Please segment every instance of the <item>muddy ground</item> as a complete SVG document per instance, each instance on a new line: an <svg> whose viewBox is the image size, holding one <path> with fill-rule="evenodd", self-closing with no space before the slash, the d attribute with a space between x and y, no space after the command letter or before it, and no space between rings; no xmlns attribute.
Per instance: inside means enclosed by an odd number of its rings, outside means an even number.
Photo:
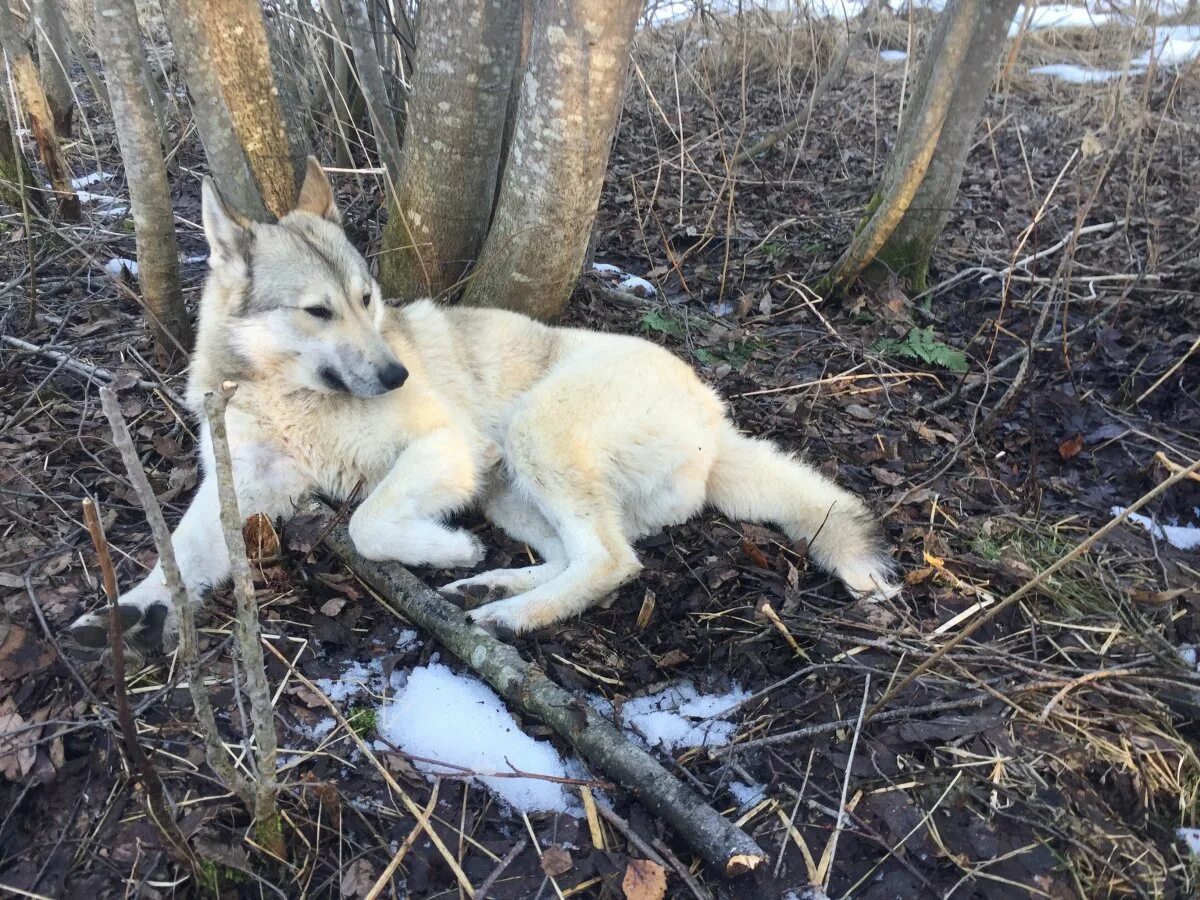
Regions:
<svg viewBox="0 0 1200 900"><path fill-rule="evenodd" d="M590 276L573 297L568 323L645 336L678 352L727 397L739 425L807 456L873 502L908 586L882 613L860 609L778 532L708 515L641 544L644 575L583 619L518 639L519 649L570 690L621 699L688 677L703 687L767 691L745 710L732 747L662 756L666 764L752 833L772 858L758 875L728 883L701 867L663 824L616 794L615 809L647 843L658 838L693 872L701 895L776 898L827 878L830 898L1187 897L1196 891L1197 869L1175 830L1197 824L1199 675L1178 650L1199 643L1200 557L1124 524L952 651L912 686L888 690L989 606L1026 584L1168 475L1200 454L1200 307L1200 76L1164 71L1121 87L1066 87L1011 71L991 101L925 295L905 295L896 285L831 302L806 292L848 242L893 139L905 69L863 49L815 115L802 150L795 138L730 177L725 160L739 133L757 138L806 101L805 66L704 64L681 49L671 78L672 37L643 42L597 219L594 257L649 278L657 294L619 298ZM0 756L0 889L47 897L193 896L148 819L118 742L109 666L62 646L64 624L102 602L79 502L96 497L126 585L154 558L149 533L98 408L98 384L52 357L0 345L0 727L19 747ZM190 835L231 897L363 896L415 825L342 731L316 742L304 733L321 716L320 702L274 659L280 744L296 758L282 797L289 860L275 861L248 841L249 817L206 768L188 700L168 659L149 653L132 665L129 684L142 738ZM163 388L131 286L103 274L104 261L134 255L131 223L92 214L76 229L35 223L32 243L17 211L0 211L0 330L112 372L143 462L173 522L194 488L193 427ZM271 638L307 678L335 676L351 659L411 666L439 651L431 640L396 656L391 643L403 626L320 547L310 551L284 528L282 557L259 583ZM596 848L583 821L566 816L514 818L478 787L444 779L438 787L434 826L476 886L521 839L570 847L571 867L550 882L528 844L493 885L493 897L619 896L629 859L645 855L614 829ZM444 858L423 837L413 845L383 896L460 897ZM200 619L218 705L232 711L228 593L219 590ZM337 184L354 240L373 249L383 213L378 189L345 176ZM78 172L121 170L106 114L91 106L90 135L73 146ZM198 221L199 145L189 136L174 159L173 188L180 219ZM1200 519L1200 482L1179 484L1142 511L1162 522ZM432 789L399 754L384 760L421 807ZM491 548L488 566L524 557L524 550L469 517ZM764 798L739 810L730 781L764 784ZM204 254L198 229L181 223L181 254ZM183 266L189 302L195 302L205 265ZM847 811L833 857L821 865L844 797ZM669 896L694 896L672 872ZM887 693L875 722L857 717ZM228 715L229 740L241 741L237 714ZM419 572L435 585L450 573Z"/></svg>

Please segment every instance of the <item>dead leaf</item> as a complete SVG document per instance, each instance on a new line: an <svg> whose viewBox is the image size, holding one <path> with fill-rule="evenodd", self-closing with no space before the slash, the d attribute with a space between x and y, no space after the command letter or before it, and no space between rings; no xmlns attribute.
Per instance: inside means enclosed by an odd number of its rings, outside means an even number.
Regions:
<svg viewBox="0 0 1200 900"><path fill-rule="evenodd" d="M38 640L27 630L17 625L0 623L0 679L15 680L44 669L52 663L55 657L53 649L48 645Z"/></svg>
<svg viewBox="0 0 1200 900"><path fill-rule="evenodd" d="M686 653L678 649L672 649L656 659L656 665L661 669L667 669L679 666L691 659Z"/></svg>
<svg viewBox="0 0 1200 900"><path fill-rule="evenodd" d="M373 887L377 877L372 866L366 859L360 858L352 863L343 873L340 883L339 891L342 898L355 898L359 900L366 897Z"/></svg>
<svg viewBox="0 0 1200 900"><path fill-rule="evenodd" d="M1164 591L1153 591L1134 587L1129 590L1131 599L1140 604L1151 606L1164 606L1193 590L1187 587L1177 588Z"/></svg>
<svg viewBox="0 0 1200 900"><path fill-rule="evenodd" d="M664 868L653 861L641 859L630 859L622 883L623 892L628 900L661 900L666 894L666 872Z"/></svg>
<svg viewBox="0 0 1200 900"><path fill-rule="evenodd" d="M280 551L280 543L279 538L269 517L261 513L255 513L248 518L243 528L243 536L248 556L252 562L259 562L277 557Z"/></svg>
<svg viewBox="0 0 1200 900"><path fill-rule="evenodd" d="M328 599L320 608L320 612L329 617L336 617L344 607L347 601L343 598L339 597Z"/></svg>
<svg viewBox="0 0 1200 900"><path fill-rule="evenodd" d="M646 589L642 604L637 617L635 625L638 631L644 630L648 625L656 604L656 596L653 591Z"/></svg>
<svg viewBox="0 0 1200 900"><path fill-rule="evenodd" d="M559 845L555 844L543 851L540 862L541 868L546 875L552 878L562 876L573 869L573 861L569 851Z"/></svg>
<svg viewBox="0 0 1200 900"><path fill-rule="evenodd" d="M1085 159L1093 157L1103 152L1103 145L1095 133L1091 131L1087 131L1084 135L1079 148L1081 156Z"/></svg>
<svg viewBox="0 0 1200 900"><path fill-rule="evenodd" d="M294 696L311 709L325 706L325 702L323 698L305 685L300 683L294 683L285 689L285 693Z"/></svg>
<svg viewBox="0 0 1200 900"><path fill-rule="evenodd" d="M876 480L881 483L891 487L897 487L905 482L904 476L880 467L871 467L870 471Z"/></svg>
<svg viewBox="0 0 1200 900"><path fill-rule="evenodd" d="M1058 452L1061 458L1065 461L1070 459L1079 454L1084 445L1084 439L1082 434L1076 434L1075 436L1064 441L1058 446Z"/></svg>
<svg viewBox="0 0 1200 900"><path fill-rule="evenodd" d="M742 545L742 552L751 559L755 566L764 569L770 569L769 561L764 552L757 545L747 538L743 538Z"/></svg>
<svg viewBox="0 0 1200 900"><path fill-rule="evenodd" d="M0 774L13 781L27 774L33 766L36 758L36 745L41 728L28 728L25 720L20 715L14 702L11 698L0 704Z"/></svg>

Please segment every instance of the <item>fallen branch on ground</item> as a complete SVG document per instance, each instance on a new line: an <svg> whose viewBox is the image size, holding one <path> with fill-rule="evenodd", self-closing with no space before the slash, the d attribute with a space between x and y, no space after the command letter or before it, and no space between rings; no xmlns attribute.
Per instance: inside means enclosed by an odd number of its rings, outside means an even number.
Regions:
<svg viewBox="0 0 1200 900"><path fill-rule="evenodd" d="M700 857L726 875L738 875L756 869L767 857L753 839L719 814L696 793L673 777L646 751L634 745L615 726L581 700L551 681L512 647L467 621L464 613L399 565L369 561L355 551L344 523L328 529L324 541L367 585L466 663L515 708L546 723L581 754L653 813L667 822Z"/></svg>
<svg viewBox="0 0 1200 900"><path fill-rule="evenodd" d="M18 349L37 354L60 363L64 367L88 379L103 382L107 387L116 380L117 375L103 367L88 364L62 351L40 347L10 335L0 335L0 340ZM152 392L160 392L178 406L186 407L185 400L165 385L157 384L139 378L136 383L139 387Z"/></svg>

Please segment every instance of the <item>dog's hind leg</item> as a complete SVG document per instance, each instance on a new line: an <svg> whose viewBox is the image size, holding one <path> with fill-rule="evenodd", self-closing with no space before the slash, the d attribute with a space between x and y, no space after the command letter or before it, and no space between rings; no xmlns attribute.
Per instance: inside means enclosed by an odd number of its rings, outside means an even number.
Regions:
<svg viewBox="0 0 1200 900"><path fill-rule="evenodd" d="M544 515L506 480L495 488L484 507L484 514L491 523L505 532L510 538L528 545L542 558L543 563L524 567L492 570L445 585L440 590L444 593L470 594L472 589L484 589L488 594L494 591L509 595L529 590L559 575L566 567L565 552L561 541Z"/></svg>
<svg viewBox="0 0 1200 900"><path fill-rule="evenodd" d="M515 596L487 604L470 613L472 620L499 633L519 633L548 625L580 613L634 577L641 567L635 552L622 533L620 516L616 504L607 500L598 502L593 491L585 490L578 495L563 485L536 497L549 522L554 523L566 557L565 566L553 577Z"/></svg>

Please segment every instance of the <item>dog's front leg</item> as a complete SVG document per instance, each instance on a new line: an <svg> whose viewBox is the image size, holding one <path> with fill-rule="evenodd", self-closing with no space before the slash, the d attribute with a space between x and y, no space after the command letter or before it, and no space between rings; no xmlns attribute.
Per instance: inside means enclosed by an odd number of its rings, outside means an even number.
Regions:
<svg viewBox="0 0 1200 900"><path fill-rule="evenodd" d="M469 531L444 525L444 517L466 506L477 494L486 451L483 443L459 427L447 426L419 437L407 446L388 473L355 512L349 523L349 534L357 550L369 559L397 561L409 565L426 565L441 568L471 567L483 558L483 547Z"/></svg>
<svg viewBox="0 0 1200 900"><path fill-rule="evenodd" d="M201 429L201 461L204 474L195 496L172 535L173 550L188 596L194 598L229 579L230 561L220 523L218 495L209 433L206 425ZM290 513L310 483L293 461L277 448L252 441L238 441L235 429L231 429L231 456L239 509L244 518L259 512L273 517ZM159 561L142 581L119 598L120 613L128 637L155 644L162 636L169 644L177 628L171 596ZM83 616L71 625L72 635L84 646L101 647L107 645L107 610Z"/></svg>

